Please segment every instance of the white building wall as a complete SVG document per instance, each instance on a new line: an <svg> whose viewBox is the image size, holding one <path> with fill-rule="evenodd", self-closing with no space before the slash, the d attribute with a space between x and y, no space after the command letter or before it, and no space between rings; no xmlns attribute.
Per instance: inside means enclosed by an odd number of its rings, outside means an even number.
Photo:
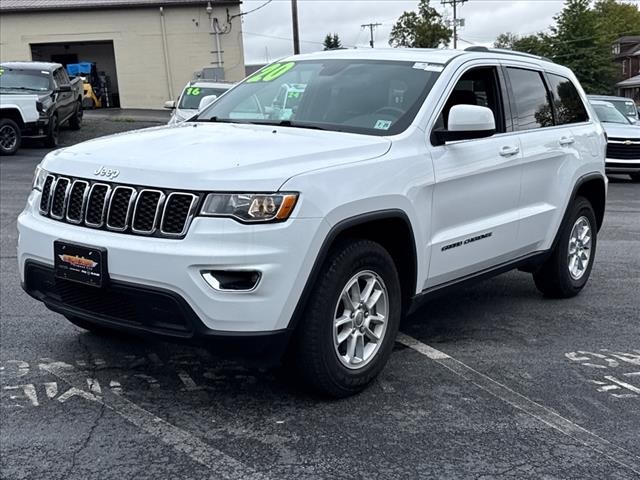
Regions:
<svg viewBox="0 0 640 480"><path fill-rule="evenodd" d="M0 60L31 60L31 44L95 41L113 41L118 86L121 106L127 108L161 108L164 102L171 98L169 90L176 98L186 82L190 80L194 72L205 66L215 65L217 57L212 51L216 49L214 36L210 34L210 23L203 1L203 6L170 6L163 9L166 28L166 40L169 65L165 63L164 44L162 36L161 15L159 8L146 8L29 13L4 13L0 15ZM239 82L244 76L244 59L240 17L232 20L231 33L220 36L226 80ZM239 5L215 7L213 14L224 27L227 17L227 7L231 16L239 13Z"/></svg>

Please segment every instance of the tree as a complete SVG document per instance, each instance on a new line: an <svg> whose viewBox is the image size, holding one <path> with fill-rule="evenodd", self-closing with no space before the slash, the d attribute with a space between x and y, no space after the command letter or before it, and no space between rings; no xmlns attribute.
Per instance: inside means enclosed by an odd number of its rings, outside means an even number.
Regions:
<svg viewBox="0 0 640 480"><path fill-rule="evenodd" d="M640 35L640 8L630 3L619 3L614 0L597 0L594 5L590 0L566 0L563 10L554 18L555 22L549 34L541 33L524 37L519 37L510 33L501 34L493 45L547 57L572 69L588 93L612 93L619 76L619 69L612 60L611 51L612 43L619 37L631 35Z"/></svg>
<svg viewBox="0 0 640 480"><path fill-rule="evenodd" d="M514 44L517 42L520 37L512 32L507 32L499 35L493 44L494 48L505 49L513 49Z"/></svg>
<svg viewBox="0 0 640 480"><path fill-rule="evenodd" d="M418 7L418 12L411 11L405 12L401 15L392 29L390 36L389 44L394 47L425 48L435 48L449 43L452 36L452 30L445 26L441 15L429 4L429 0L420 0Z"/></svg>
<svg viewBox="0 0 640 480"><path fill-rule="evenodd" d="M324 46L324 50L331 50L343 48L339 37L337 33L333 33L335 34L327 34L323 43Z"/></svg>

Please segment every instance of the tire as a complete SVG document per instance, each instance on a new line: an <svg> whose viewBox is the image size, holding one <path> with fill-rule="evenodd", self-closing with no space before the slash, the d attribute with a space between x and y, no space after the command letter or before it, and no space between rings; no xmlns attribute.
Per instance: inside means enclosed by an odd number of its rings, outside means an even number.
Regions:
<svg viewBox="0 0 640 480"><path fill-rule="evenodd" d="M0 155L13 155L17 152L21 145L21 131L16 122L8 118L2 118L0 121Z"/></svg>
<svg viewBox="0 0 640 480"><path fill-rule="evenodd" d="M83 114L83 110L82 101L76 102L76 107L73 116L69 120L69 125L72 130L80 130L82 124Z"/></svg>
<svg viewBox="0 0 640 480"><path fill-rule="evenodd" d="M634 173L629 175L632 181L632 182L639 183L640 183L640 173Z"/></svg>
<svg viewBox="0 0 640 480"><path fill-rule="evenodd" d="M591 204L585 197L577 197L570 207L571 213L561 228L557 244L546 261L533 275L535 285L546 297L555 298L568 298L576 296L583 289L589 278L596 252L597 240L597 226L595 214ZM575 252L578 256L581 252L584 262L578 263L568 257ZM584 232L584 227L588 228L587 234L576 242L576 236L580 237ZM588 257L585 261L584 256Z"/></svg>
<svg viewBox="0 0 640 480"><path fill-rule="evenodd" d="M331 251L314 286L293 340L293 349L287 359L289 364L303 383L312 390L324 395L337 398L351 396L363 390L380 373L390 356L398 330L401 317L401 292L399 278L393 259L381 245L368 240L353 240L342 243ZM355 305L343 294L349 285L353 285L349 291L355 298L360 291L359 304ZM366 298L368 281L373 285L373 291L369 290L369 306L363 305L362 300ZM379 341L373 342L369 334L378 335ZM336 328L334 323L338 317L343 325ZM379 321L386 311L386 323ZM354 350L348 350L352 345L357 345Z"/></svg>
<svg viewBox="0 0 640 480"><path fill-rule="evenodd" d="M54 148L58 147L59 143L59 139L60 127L57 115L51 116L49 127L49 131L44 143L46 147Z"/></svg>

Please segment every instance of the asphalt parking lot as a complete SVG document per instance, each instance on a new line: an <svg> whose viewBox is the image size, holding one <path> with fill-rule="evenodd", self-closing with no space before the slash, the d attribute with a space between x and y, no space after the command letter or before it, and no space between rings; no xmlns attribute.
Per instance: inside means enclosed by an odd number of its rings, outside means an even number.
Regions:
<svg viewBox="0 0 640 480"><path fill-rule="evenodd" d="M375 384L361 395L345 400L329 401L303 393L276 371L235 363L205 350L123 337L101 337L84 332L28 297L20 288L15 250L17 235L15 224L30 188L34 168L47 151L32 144L13 157L0 158L1 291L0 296L0 477L4 479L351 479L463 478L572 479L640 479L640 186L620 177L611 180L605 225L600 234L595 268L586 289L575 299L558 301L541 298L528 274L512 272L436 300L407 320L389 364ZM62 142L67 144L102 133L121 131L147 124L90 119L80 133L63 132Z"/></svg>

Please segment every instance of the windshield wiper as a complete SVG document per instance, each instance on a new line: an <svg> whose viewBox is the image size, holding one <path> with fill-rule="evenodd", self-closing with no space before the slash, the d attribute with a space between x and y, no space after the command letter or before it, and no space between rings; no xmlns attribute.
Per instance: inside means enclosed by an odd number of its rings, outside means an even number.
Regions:
<svg viewBox="0 0 640 480"><path fill-rule="evenodd" d="M42 91L42 90L34 88L20 86L19 88L18 86L14 87L0 86L0 89L11 90L18 90L37 91Z"/></svg>
<svg viewBox="0 0 640 480"><path fill-rule="evenodd" d="M290 120L280 120L278 121L267 122L259 121L251 121L246 123L257 125L276 126L299 128L328 131L327 130L337 131L341 131L336 129L330 129L320 126L313 124L298 122L293 122Z"/></svg>

